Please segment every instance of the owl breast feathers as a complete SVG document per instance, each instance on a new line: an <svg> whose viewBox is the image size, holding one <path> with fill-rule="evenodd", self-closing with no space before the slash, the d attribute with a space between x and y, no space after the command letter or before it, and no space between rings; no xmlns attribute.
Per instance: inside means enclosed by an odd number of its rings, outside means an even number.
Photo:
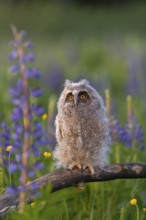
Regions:
<svg viewBox="0 0 146 220"><path fill-rule="evenodd" d="M85 80L81 80L77 83L66 80L64 89L60 96L58 103L58 113L55 120L57 145L54 151L54 157L56 160L56 166L61 167L72 169L77 168L83 170L87 168L90 170L91 174L94 174L94 167L99 166L101 167L105 165L107 154L109 147L109 125L104 106L102 99L95 89L89 85L89 82Z"/></svg>

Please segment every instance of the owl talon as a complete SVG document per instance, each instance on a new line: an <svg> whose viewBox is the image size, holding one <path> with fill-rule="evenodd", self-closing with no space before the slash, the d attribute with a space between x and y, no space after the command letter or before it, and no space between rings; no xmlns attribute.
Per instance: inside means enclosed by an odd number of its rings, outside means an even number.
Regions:
<svg viewBox="0 0 146 220"><path fill-rule="evenodd" d="M85 164L87 165L83 165L83 169L84 171L87 167L88 168L91 174L92 175L93 175L95 171L94 170L93 166L90 164Z"/></svg>
<svg viewBox="0 0 146 220"><path fill-rule="evenodd" d="M74 163L70 165L69 164L69 169L73 170L77 168L77 169L81 170L82 168L80 164L78 163Z"/></svg>

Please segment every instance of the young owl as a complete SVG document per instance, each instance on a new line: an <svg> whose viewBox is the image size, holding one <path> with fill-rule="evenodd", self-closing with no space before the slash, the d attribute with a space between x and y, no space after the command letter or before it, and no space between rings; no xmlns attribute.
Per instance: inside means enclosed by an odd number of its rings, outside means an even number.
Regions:
<svg viewBox="0 0 146 220"><path fill-rule="evenodd" d="M104 166L109 146L109 137L108 120L106 114L104 105L102 99L96 90L91 86L87 80L81 80L77 83L66 80L64 89L60 96L58 103L58 113L56 117L55 123L56 129L56 138L58 143L54 151L54 157L57 161L57 166L72 169L77 168L81 170L88 168L93 175L94 173L94 166Z"/></svg>

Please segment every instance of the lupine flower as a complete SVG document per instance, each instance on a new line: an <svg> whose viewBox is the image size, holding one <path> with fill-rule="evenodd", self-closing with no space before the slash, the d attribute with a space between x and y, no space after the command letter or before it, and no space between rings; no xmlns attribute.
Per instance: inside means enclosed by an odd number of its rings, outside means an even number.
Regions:
<svg viewBox="0 0 146 220"><path fill-rule="evenodd" d="M6 122L2 122L1 125L1 133L0 134L1 146L5 146L6 147L11 145L10 142L10 129L7 128Z"/></svg>
<svg viewBox="0 0 146 220"><path fill-rule="evenodd" d="M18 187L14 186L10 187L6 187L6 193L11 194L15 194L15 195L19 192Z"/></svg>
<svg viewBox="0 0 146 220"><path fill-rule="evenodd" d="M137 147L141 150L145 150L146 148L144 141L144 134L142 130L142 126L139 124L136 116L133 112L133 110L131 104L131 98L129 95L127 98L127 107L128 113L127 122L125 125L121 125L120 122L121 121L116 120L111 114L111 108L110 111L107 113L109 113L110 123L110 130L111 136L113 141L118 142L122 142L128 148L132 147L133 143L134 143L136 147ZM108 109L109 104L111 107L111 103L108 103L107 108ZM109 97L109 94L108 95Z"/></svg>
<svg viewBox="0 0 146 220"><path fill-rule="evenodd" d="M12 61L18 58L18 52L16 48L15 50L14 50L9 54L8 58L11 62Z"/></svg>
<svg viewBox="0 0 146 220"><path fill-rule="evenodd" d="M15 154L16 161L19 163L22 161L22 155L20 153L16 153L18 154ZM21 144L21 146L22 146L22 145Z"/></svg>
<svg viewBox="0 0 146 220"><path fill-rule="evenodd" d="M33 143L32 143L31 147L33 155L37 157L40 156L40 151L38 147L37 148L37 144Z"/></svg>
<svg viewBox="0 0 146 220"><path fill-rule="evenodd" d="M29 41L23 43L24 48L31 49L33 48L33 43L30 39Z"/></svg>
<svg viewBox="0 0 146 220"><path fill-rule="evenodd" d="M14 27L13 31L16 38L10 43L14 48L12 52L9 54L8 59L15 62L8 70L13 73L17 73L17 79L15 83L10 89L10 94L13 107L12 111L9 117L11 121L11 124L8 129L6 122L2 122L0 126L0 143L2 147L3 145L5 150L6 151L2 152L3 163L2 165L6 167L11 176L15 175L16 172L20 171L26 174L29 178L34 178L37 170L43 169L44 166L43 163L37 160L40 156L43 150L42 146L48 145L48 142L45 136L45 132L42 125L39 121L36 116L41 116L45 113L45 109L41 106L37 104L33 104L27 105L30 101L30 96L37 98L43 94L42 90L37 86L34 88L28 87L27 91L25 90L24 77L26 81L30 78L36 80L41 77L41 72L35 68L29 66L27 69L27 63L33 62L35 60L35 56L32 52L28 51L32 48L32 42L30 41L23 42L26 35L26 32L23 31L18 33ZM27 162L27 164L22 164L23 158L22 150L25 145L25 139L29 140L31 149L26 151L25 156L26 160L31 157L31 151L36 158L35 163L31 164ZM12 193L16 193L21 192L25 190L25 184L24 179L20 175L19 179L21 183L19 189L16 187L11 187L7 188L7 192ZM33 189L37 191L38 185L32 184ZM29 128L28 130L24 129L28 126L28 120L30 120ZM10 159L9 155L11 151L13 153ZM26 110L28 114L26 119ZM11 180L13 186L13 177ZM24 72L21 72L23 68ZM29 84L27 81L27 87ZM43 116L44 118L47 116ZM26 180L27 183L27 177Z"/></svg>
<svg viewBox="0 0 146 220"><path fill-rule="evenodd" d="M33 90L32 88L30 92L33 97L39 97L43 95L43 93L42 89L38 88L33 88Z"/></svg>
<svg viewBox="0 0 146 220"><path fill-rule="evenodd" d="M29 169L28 172L28 177L32 177L31 178L35 176L35 172L34 169Z"/></svg>
<svg viewBox="0 0 146 220"><path fill-rule="evenodd" d="M42 73L38 70L34 68L30 68L26 71L25 76L28 78L36 78L36 79L40 78L41 74Z"/></svg>
<svg viewBox="0 0 146 220"><path fill-rule="evenodd" d="M17 85L15 87L11 87L9 90L10 94L12 98L12 100L13 102L13 99L17 99L18 100L22 93L23 89L23 83L22 79L18 79L17 81ZM20 102L19 100L18 105ZM18 103L13 103L16 104Z"/></svg>
<svg viewBox="0 0 146 220"><path fill-rule="evenodd" d="M28 53L25 57L26 62L33 62L35 59L35 55L32 53Z"/></svg>
<svg viewBox="0 0 146 220"><path fill-rule="evenodd" d="M16 73L20 72L20 68L19 65L15 64L13 65L9 68L10 73L11 72L12 73Z"/></svg>
<svg viewBox="0 0 146 220"><path fill-rule="evenodd" d="M32 111L33 113L39 116L44 114L45 110L43 107L35 104L33 104L31 105Z"/></svg>
<svg viewBox="0 0 146 220"><path fill-rule="evenodd" d="M15 162L11 162L9 166L9 172L12 173L13 173L19 170L20 169L19 164Z"/></svg>
<svg viewBox="0 0 146 220"><path fill-rule="evenodd" d="M43 169L44 167L43 163L39 162L36 162L35 164L35 168L39 170Z"/></svg>
<svg viewBox="0 0 146 220"><path fill-rule="evenodd" d="M33 189L34 190L38 190L39 188L39 187L38 183L34 182L31 182L29 185L29 187Z"/></svg>
<svg viewBox="0 0 146 220"><path fill-rule="evenodd" d="M19 192L24 192L25 190L25 186L24 185L20 185L18 188Z"/></svg>
<svg viewBox="0 0 146 220"><path fill-rule="evenodd" d="M41 72L35 68L30 66L30 62L33 62L35 59L35 55L29 50L32 49L32 42L28 41L24 42L26 36L26 32L22 31L18 33L15 27L13 27L14 39L11 44L14 48L12 52L9 54L8 59L15 62L8 70L13 73L17 73L17 79L15 83L10 89L10 94L13 107L12 111L10 115L11 125L11 133L7 126L5 122L2 123L0 129L1 129L0 138L1 145L5 147L4 165L7 166L8 171L11 175L15 175L15 172L20 171L24 174L19 177L21 187L20 185L19 189L15 188L8 188L7 190L12 193L21 192L25 190L25 185L27 182L27 176L33 178L35 177L37 170L43 169L44 166L42 162L38 161L37 159L41 154L43 149L42 146L46 146L48 144L45 136L45 132L42 125L39 121L39 117L35 116L41 116L45 113L45 109L41 106L37 104L35 99L35 104L30 103L31 96L36 98L42 96L43 92L38 86L34 88L29 87L28 81L30 78L36 80L41 77ZM31 151L36 158L36 162L32 164L28 163L29 159L31 156ZM38 187L34 185L31 186L37 191ZM24 201L20 201L20 206L21 208ZM9 157L11 150L13 154L11 158ZM23 151L27 143L27 150ZM25 164L24 161L24 152L25 154ZM29 67L26 66L28 62Z"/></svg>

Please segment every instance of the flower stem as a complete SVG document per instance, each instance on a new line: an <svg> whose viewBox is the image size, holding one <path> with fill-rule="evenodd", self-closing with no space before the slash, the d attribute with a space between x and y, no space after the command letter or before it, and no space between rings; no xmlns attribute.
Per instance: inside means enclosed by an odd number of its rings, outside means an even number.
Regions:
<svg viewBox="0 0 146 220"><path fill-rule="evenodd" d="M18 50L18 54L20 69L21 74L23 83L23 94L24 98L23 109L22 108L23 113L23 117L24 133L24 141L22 153L22 166L23 166L21 174L21 183L24 187L26 185L28 177L27 178L28 160L28 153L30 146L30 103L29 98L30 100L29 92L28 81L25 75L25 74L27 70L25 63L23 60L24 56L24 51L22 43L22 38L21 33L17 32L17 30L15 26L13 26L12 29L12 31L14 35L15 40L20 43L17 49ZM19 210L21 214L23 211L24 204L25 200L25 193L23 192L20 193L20 197Z"/></svg>
<svg viewBox="0 0 146 220"><path fill-rule="evenodd" d="M2 148L0 145L0 195L2 193L4 189L4 185L3 181L4 177L3 176L3 168L2 167L3 163L2 154Z"/></svg>
<svg viewBox="0 0 146 220"><path fill-rule="evenodd" d="M136 212L137 212L136 216L136 220L137 220L141 219L139 217L139 208L137 204L136 205Z"/></svg>
<svg viewBox="0 0 146 220"><path fill-rule="evenodd" d="M10 187L12 184L11 176L10 169L10 160L11 152L9 152L9 175Z"/></svg>

